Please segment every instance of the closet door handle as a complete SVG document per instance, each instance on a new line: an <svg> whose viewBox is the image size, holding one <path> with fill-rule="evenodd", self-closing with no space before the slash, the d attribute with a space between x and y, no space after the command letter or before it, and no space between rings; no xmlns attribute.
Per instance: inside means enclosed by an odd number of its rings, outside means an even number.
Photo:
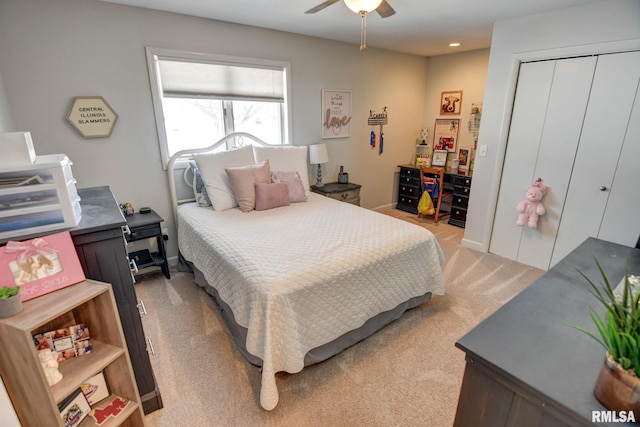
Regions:
<svg viewBox="0 0 640 427"><path fill-rule="evenodd" d="M600 186L599 190L604 192L605 191L609 190L608 189L607 187L603 185L604 186Z"/></svg>

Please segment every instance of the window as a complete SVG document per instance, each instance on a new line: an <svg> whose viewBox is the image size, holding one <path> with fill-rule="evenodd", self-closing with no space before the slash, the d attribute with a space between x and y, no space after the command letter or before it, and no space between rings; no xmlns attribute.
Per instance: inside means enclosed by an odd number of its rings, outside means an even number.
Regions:
<svg viewBox="0 0 640 427"><path fill-rule="evenodd" d="M287 143L289 114L287 103L289 64L281 62L193 53L147 47L147 55L158 134L163 163L166 168L169 157L181 150L207 147L231 132L249 132L271 144Z"/></svg>

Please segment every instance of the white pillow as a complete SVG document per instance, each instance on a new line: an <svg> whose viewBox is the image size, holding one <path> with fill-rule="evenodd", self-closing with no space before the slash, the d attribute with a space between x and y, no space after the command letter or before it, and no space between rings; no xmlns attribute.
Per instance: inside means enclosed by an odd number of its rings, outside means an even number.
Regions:
<svg viewBox="0 0 640 427"><path fill-rule="evenodd" d="M269 160L270 170L281 171L297 171L300 175L306 196L309 197L310 192L307 166L308 160L308 150L307 146L262 147L260 146L253 146L253 151L255 162L259 162Z"/></svg>
<svg viewBox="0 0 640 427"><path fill-rule="evenodd" d="M238 204L233 194L225 168L245 166L255 164L253 153L251 146L245 146L237 149L210 154L202 154L195 156L196 163L201 173L209 197L215 211L223 211L238 206Z"/></svg>

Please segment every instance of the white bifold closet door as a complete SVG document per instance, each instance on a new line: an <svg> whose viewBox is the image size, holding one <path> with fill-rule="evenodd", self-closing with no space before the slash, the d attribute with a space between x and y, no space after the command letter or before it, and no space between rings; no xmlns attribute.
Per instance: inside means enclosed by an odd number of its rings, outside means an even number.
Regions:
<svg viewBox="0 0 640 427"><path fill-rule="evenodd" d="M640 75L640 52L625 53L537 62L522 64L520 71L490 248L490 252L539 268L548 269L588 237L592 236L632 246L640 234L640 169L636 166L640 160L640 102L637 98ZM550 189L543 202L548 213L540 219L537 230L516 226L516 205L524 199L524 189L538 178Z"/></svg>

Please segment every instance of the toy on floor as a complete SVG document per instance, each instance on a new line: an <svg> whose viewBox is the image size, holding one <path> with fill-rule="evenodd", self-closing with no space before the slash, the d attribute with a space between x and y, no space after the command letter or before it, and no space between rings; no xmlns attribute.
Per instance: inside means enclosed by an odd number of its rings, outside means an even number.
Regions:
<svg viewBox="0 0 640 427"><path fill-rule="evenodd" d="M545 215L546 211L541 200L547 192L547 187L542 184L541 180L537 180L534 184L528 187L525 191L525 195L526 199L521 202L517 205L517 211L520 213L518 217L517 224L519 226L524 226L525 222L531 229L536 229L539 217Z"/></svg>

